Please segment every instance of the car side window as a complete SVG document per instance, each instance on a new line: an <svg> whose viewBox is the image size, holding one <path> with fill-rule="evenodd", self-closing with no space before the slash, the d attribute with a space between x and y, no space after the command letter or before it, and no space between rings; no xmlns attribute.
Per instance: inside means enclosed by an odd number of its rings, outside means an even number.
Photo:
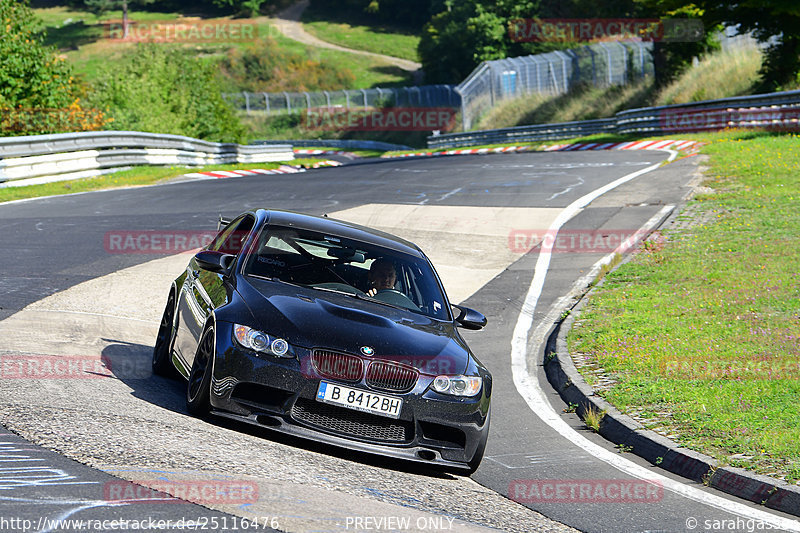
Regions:
<svg viewBox="0 0 800 533"><path fill-rule="evenodd" d="M246 240L248 235L254 226L255 220L250 214L245 216L231 222L226 229L221 232L209 246L209 250L214 251L218 251L234 255L239 254Z"/></svg>

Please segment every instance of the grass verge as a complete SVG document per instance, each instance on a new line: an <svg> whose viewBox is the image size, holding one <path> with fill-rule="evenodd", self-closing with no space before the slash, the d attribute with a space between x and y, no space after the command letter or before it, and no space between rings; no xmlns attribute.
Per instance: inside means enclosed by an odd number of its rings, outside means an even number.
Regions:
<svg viewBox="0 0 800 533"><path fill-rule="evenodd" d="M0 202L47 196L59 195L116 188L149 185L164 181L188 173L200 171L225 170L268 169L278 168L282 164L309 166L320 160L312 159L296 159L288 162L277 162L234 165L212 165L200 168L172 167L158 167L144 166L97 177L18 187L9 187L0 189Z"/></svg>
<svg viewBox="0 0 800 533"><path fill-rule="evenodd" d="M419 36L394 32L391 28L356 25L319 20L303 23L304 29L321 40L349 48L391 56L418 62L417 48L420 40Z"/></svg>
<svg viewBox="0 0 800 533"><path fill-rule="evenodd" d="M475 129L493 129L520 125L565 122L610 117L618 112L632 108L683 103L751 94L758 80L758 72L763 58L759 48L752 46L717 52L709 55L687 70L672 83L660 90L656 90L651 77L625 86L595 87L588 84L577 85L568 93L555 96L536 93L503 102L486 113L475 125Z"/></svg>
<svg viewBox="0 0 800 533"><path fill-rule="evenodd" d="M684 212L685 227L668 232L665 246L642 250L629 262L607 275L605 282L591 296L578 324L569 332L570 351L588 359L590 371L600 369L616 383L604 395L611 403L659 432L676 436L680 443L732 465L796 482L800 479L800 317L800 208L800 152L796 149L800 136L733 131L696 137L710 142L702 151L710 156L705 194L699 194Z"/></svg>
<svg viewBox="0 0 800 533"><path fill-rule="evenodd" d="M353 9L354 6L344 6L329 2L313 2L303 13L301 19L305 30L322 40L350 48L387 55L414 61L418 61L417 49L420 39L421 28L387 23L378 23L370 16L359 8Z"/></svg>

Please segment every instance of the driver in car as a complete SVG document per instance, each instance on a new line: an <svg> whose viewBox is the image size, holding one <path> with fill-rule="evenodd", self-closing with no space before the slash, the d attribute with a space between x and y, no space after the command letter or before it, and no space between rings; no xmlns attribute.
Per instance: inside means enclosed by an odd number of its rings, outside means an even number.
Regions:
<svg viewBox="0 0 800 533"><path fill-rule="evenodd" d="M390 260L383 258L378 258L371 265L368 278L369 282L369 288L366 294L372 298L381 290L390 289L394 289L397 278L396 270L393 264Z"/></svg>

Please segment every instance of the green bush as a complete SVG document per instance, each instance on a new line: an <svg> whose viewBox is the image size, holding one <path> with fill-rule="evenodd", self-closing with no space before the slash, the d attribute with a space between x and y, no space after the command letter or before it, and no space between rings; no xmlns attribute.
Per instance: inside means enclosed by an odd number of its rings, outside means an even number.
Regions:
<svg viewBox="0 0 800 533"><path fill-rule="evenodd" d="M350 70L335 67L320 61L313 60L302 54L282 49L272 38L264 38L243 49L233 47L221 63L221 71L227 83L239 91L262 92L338 90L352 88L355 82L355 76Z"/></svg>
<svg viewBox="0 0 800 533"><path fill-rule="evenodd" d="M106 127L117 130L129 130L176 134L214 141L235 142L241 141L245 132L234 112L221 97L221 89L216 76L217 71L214 65L194 57L189 51L150 43L139 45L120 60L103 67L91 97L93 103L107 111L113 121Z"/></svg>
<svg viewBox="0 0 800 533"><path fill-rule="evenodd" d="M87 108L79 101L85 88L75 82L69 65L57 56L54 49L44 45L40 22L28 5L27 0L0 0L0 135L26 135L98 129L103 125L105 119L102 113Z"/></svg>

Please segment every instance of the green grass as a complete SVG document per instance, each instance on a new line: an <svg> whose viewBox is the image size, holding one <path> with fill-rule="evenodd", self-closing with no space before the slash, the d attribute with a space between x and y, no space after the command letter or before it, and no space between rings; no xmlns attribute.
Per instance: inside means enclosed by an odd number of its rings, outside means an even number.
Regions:
<svg viewBox="0 0 800 533"><path fill-rule="evenodd" d="M390 64L383 60L366 56L333 50L313 47L289 39L274 30L271 34L282 47L305 55L310 59L324 62L337 68L350 70L355 76L355 84L350 89L412 85L412 78L410 73Z"/></svg>
<svg viewBox="0 0 800 533"><path fill-rule="evenodd" d="M652 104L658 106L752 94L754 87L758 81L758 74L762 61L762 55L759 49L755 46L734 49L728 52L722 51L709 55L683 74L680 78L659 92Z"/></svg>
<svg viewBox="0 0 800 533"><path fill-rule="evenodd" d="M417 49L420 39L417 35L398 33L391 28L356 25L321 20L317 21L304 22L304 29L321 40L354 49L382 54L414 61L418 61Z"/></svg>
<svg viewBox="0 0 800 533"><path fill-rule="evenodd" d="M100 21L121 21L121 12L110 12L100 18L89 12L60 7L34 9L35 13L44 20L47 43L56 46L73 66L77 74L89 81L95 80L99 74L99 66L115 59L135 45L108 38L108 31ZM201 21L223 24L230 22L237 24L254 24L253 37L273 37L281 48L301 54L309 59L321 61L338 69L351 71L355 77L353 85L345 88L351 89L408 85L412 83L411 74L380 59L346 52L311 47L284 37L265 18L251 19L233 19L229 17L205 17ZM252 43L250 39L232 38L229 34L227 39L214 42L188 43L165 43L164 46L180 46L188 48L198 55L213 61L221 59L230 47L245 47ZM200 21L201 17L181 18L181 14L156 12L136 9L130 13L131 20L140 22L173 20L184 22ZM388 42L394 39L393 34L386 34Z"/></svg>
<svg viewBox="0 0 800 533"><path fill-rule="evenodd" d="M303 12L301 21L307 31L322 40L350 48L383 54L418 62L417 48L420 40L421 28L389 23L377 23L371 15L351 5L345 6L332 2L314 2Z"/></svg>
<svg viewBox="0 0 800 533"><path fill-rule="evenodd" d="M606 88L596 87L586 84L577 85L568 93L556 97L537 93L523 97L506 101L494 107L473 126L475 130L501 128L522 125L566 122L609 117L625 109L647 106L652 92L652 79L647 79L627 86L613 86Z"/></svg>
<svg viewBox="0 0 800 533"><path fill-rule="evenodd" d="M102 176L37 185L0 188L0 203L15 200L116 188L151 185L160 182L188 173L202 171L223 170L270 169L277 168L282 164L309 166L319 160L311 159L296 159L284 163L278 162L226 165L211 165L200 168L143 166Z"/></svg>
<svg viewBox="0 0 800 533"><path fill-rule="evenodd" d="M650 247L607 276L604 284L591 296L579 324L568 334L571 352L583 354L617 382L604 396L621 410L638 415L657 431L679 435L680 443L731 464L794 481L800 479L800 256L800 156L798 136L736 131L695 136L712 142L702 150L711 157L706 185L714 192L697 196L684 216L695 224L668 233L665 246Z"/></svg>

